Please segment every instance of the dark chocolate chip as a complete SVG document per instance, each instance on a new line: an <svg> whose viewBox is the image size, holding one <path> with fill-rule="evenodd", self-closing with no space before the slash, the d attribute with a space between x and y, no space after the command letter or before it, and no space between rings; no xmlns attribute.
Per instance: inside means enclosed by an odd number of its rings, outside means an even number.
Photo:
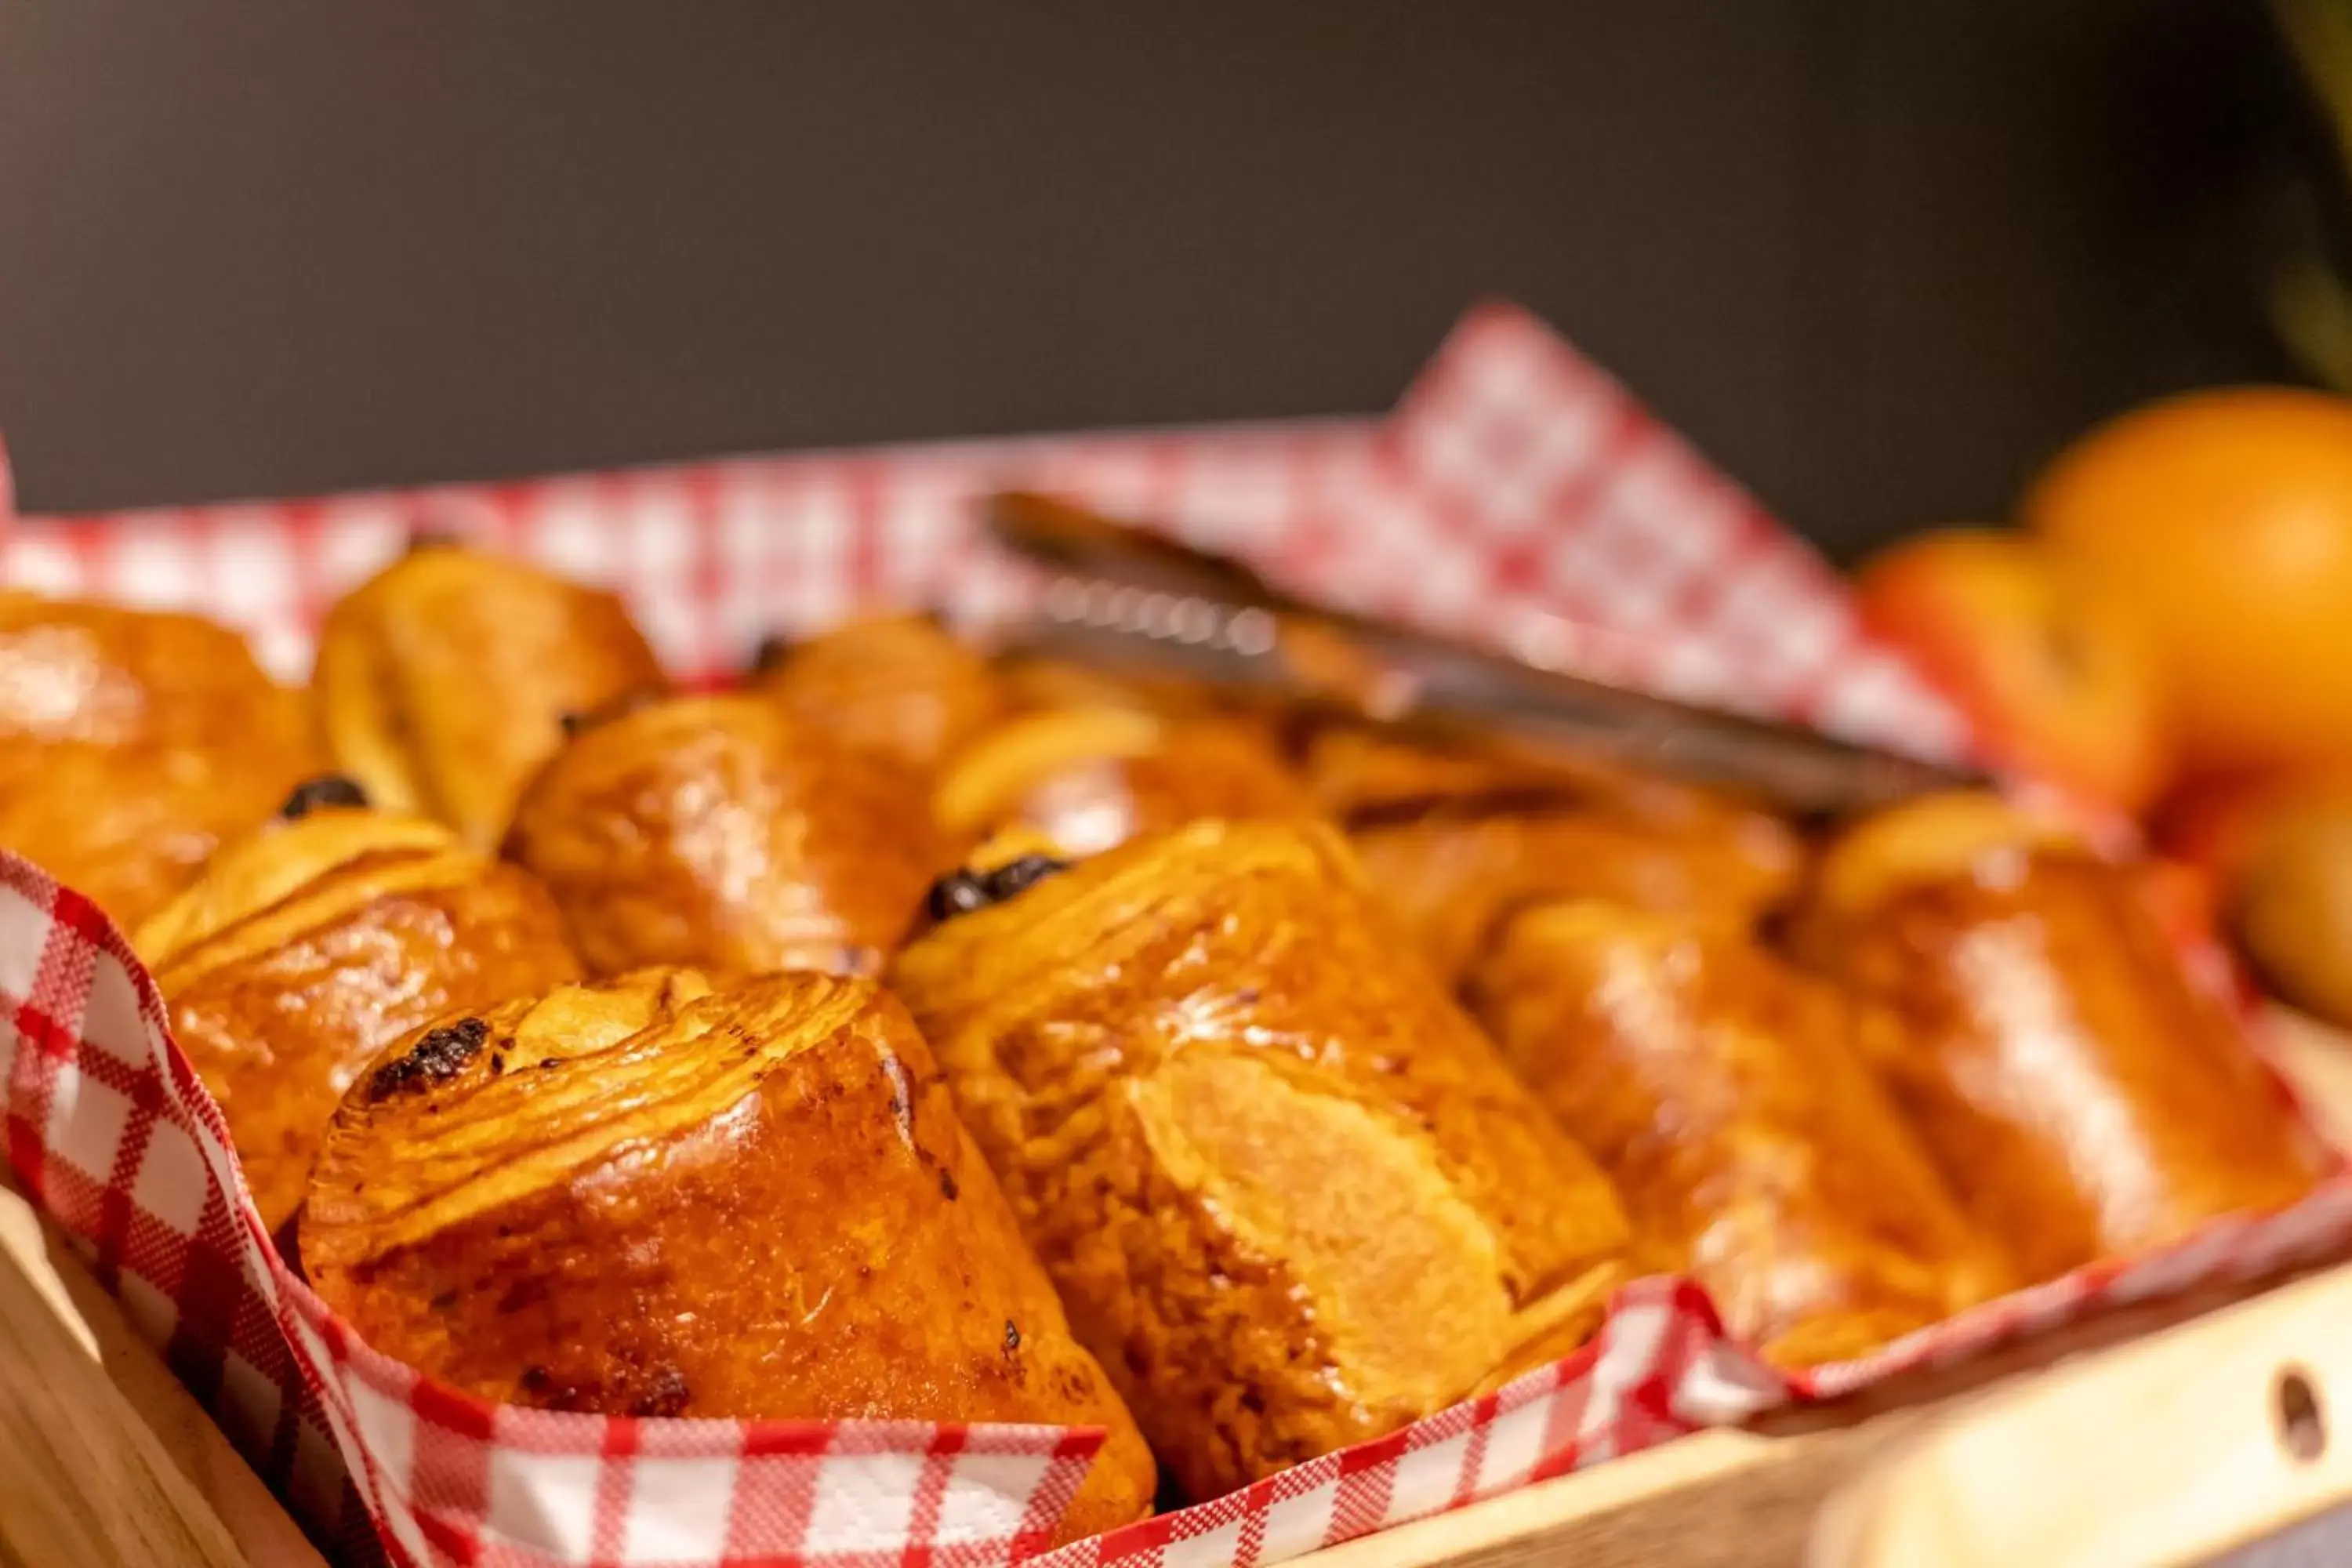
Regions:
<svg viewBox="0 0 2352 1568"><path fill-rule="evenodd" d="M367 808L370 803L362 786L347 775L331 773L310 778L296 785L278 808L278 815L283 820L296 820L321 807Z"/></svg>
<svg viewBox="0 0 2352 1568"><path fill-rule="evenodd" d="M967 871L958 870L942 877L932 885L926 898L926 911L933 921L941 922L985 907L992 900L981 877Z"/></svg>
<svg viewBox="0 0 2352 1568"><path fill-rule="evenodd" d="M1070 862L1043 854L1029 854L1019 857L990 872L985 879L985 888L991 901L1003 901L1012 899L1045 878L1069 869Z"/></svg>
<svg viewBox="0 0 2352 1568"><path fill-rule="evenodd" d="M1013 1321L1009 1319L1005 1321L1003 1345L1005 1352L1010 1353L1019 1350L1022 1341L1021 1333Z"/></svg>
<svg viewBox="0 0 2352 1568"><path fill-rule="evenodd" d="M749 673L756 676L770 673L789 657L796 645L793 637L775 632L762 637L754 648L748 668Z"/></svg>
<svg viewBox="0 0 2352 1568"><path fill-rule="evenodd" d="M560 715L561 727L567 737L574 736L651 704L658 700L658 693L639 690L628 692L592 709L582 710L567 710Z"/></svg>
<svg viewBox="0 0 2352 1568"><path fill-rule="evenodd" d="M369 1078L365 1095L371 1104L394 1094L412 1091L455 1078L483 1047L489 1034L488 1023L478 1017L467 1017L452 1025L428 1031L408 1051L377 1068Z"/></svg>

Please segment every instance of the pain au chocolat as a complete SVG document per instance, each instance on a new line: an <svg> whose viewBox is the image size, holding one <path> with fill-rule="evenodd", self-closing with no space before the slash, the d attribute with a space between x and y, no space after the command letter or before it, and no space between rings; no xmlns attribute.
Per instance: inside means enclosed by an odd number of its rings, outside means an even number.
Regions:
<svg viewBox="0 0 2352 1568"><path fill-rule="evenodd" d="M2063 832L1989 795L1954 795L1901 805L1850 828L1827 852L1790 928L1794 951L1905 1020L1902 1045L1879 1058L1886 1081L1970 1211L2036 1280L2097 1258L2137 1253L2179 1238L2221 1213L2278 1209L2305 1194L2318 1170L2312 1141L2221 1003L2193 985L2132 884Z"/></svg>
<svg viewBox="0 0 2352 1568"><path fill-rule="evenodd" d="M926 616L891 615L856 619L802 643L764 645L752 674L751 685L774 696L796 720L851 748L876 753L925 776L994 720L1004 703L999 682L984 658Z"/></svg>
<svg viewBox="0 0 2352 1568"><path fill-rule="evenodd" d="M382 806L444 820L477 849L494 847L506 827L517 793L562 741L563 717L664 688L658 664L617 596L452 542L423 542L333 605L321 630L314 682L334 761Z"/></svg>
<svg viewBox="0 0 2352 1568"><path fill-rule="evenodd" d="M236 632L194 616L130 610L0 592L0 842L34 859L58 879L95 900L119 924L136 925L192 880L220 842L264 821L290 787L322 765L313 717L304 696L270 680Z"/></svg>
<svg viewBox="0 0 2352 1568"><path fill-rule="evenodd" d="M933 815L946 840L966 846L1013 828L1032 829L1072 855L1089 855L1137 836L1205 818L1296 817L1315 814L1315 805L1278 754L1245 724L1220 715L1171 716L1133 704L1096 703L1021 713L989 731L960 752L939 781L932 796Z"/></svg>
<svg viewBox="0 0 2352 1568"><path fill-rule="evenodd" d="M552 902L528 873L471 851L441 824L368 810L347 782L308 785L287 803L291 816L224 847L199 880L144 925L133 945L156 977L177 1041L223 1110L262 1217L274 1233L294 1211L331 1114L362 1068L383 1047L442 1011L535 994L579 975Z"/></svg>
<svg viewBox="0 0 2352 1568"><path fill-rule="evenodd" d="M343 1100L316 1169L300 1226L302 1256L322 1298L373 1347L483 1398L544 1408L639 1415L1029 1422L1107 1428L1105 1445L1060 1529L1074 1540L1148 1513L1155 1487L1152 1459L1098 1364L1072 1340L1062 1309L955 1114L929 1053L898 1004L870 983L810 973L771 975L718 991L697 971L655 970L446 1019L388 1053Z"/></svg>
<svg viewBox="0 0 2352 1568"><path fill-rule="evenodd" d="M945 1065L963 1114L1068 1307L1080 1341L1096 1352L1170 1468L1194 1497L1207 1497L1410 1422L1589 1336L1621 1271L1626 1223L1607 1181L1541 1110L1379 913L1343 842L1320 822L1203 823L1129 842L1063 870L1027 866L990 902L940 921L900 953L892 979Z"/></svg>
<svg viewBox="0 0 2352 1568"><path fill-rule="evenodd" d="M1969 1223L1874 1075L1861 1034L1881 1019L1827 983L1787 965L1744 933L1715 923L1591 900L1534 906L1511 917L1469 985L1470 1003L1520 1077L1612 1178L1641 1239L1661 1268L1691 1274L1707 1289L1731 1329L1780 1365L1800 1366L1858 1356L1999 1292L2006 1265Z"/></svg>
<svg viewBox="0 0 2352 1568"><path fill-rule="evenodd" d="M575 949L593 973L612 973L651 963L688 963L739 974L792 966L870 973L904 936L938 868L921 782L900 767L837 742L761 694L675 697L588 718L520 799L505 852L542 879L563 910Z"/></svg>

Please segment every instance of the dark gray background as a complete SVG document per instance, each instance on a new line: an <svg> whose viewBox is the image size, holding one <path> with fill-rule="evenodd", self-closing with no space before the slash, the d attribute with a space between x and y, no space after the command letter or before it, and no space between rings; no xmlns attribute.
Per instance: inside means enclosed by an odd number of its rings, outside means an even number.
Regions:
<svg viewBox="0 0 2352 1568"><path fill-rule="evenodd" d="M1545 313L1794 521L1843 553L1896 529L2001 509L2030 468L2087 420L2152 392L2203 380L2281 374L2255 296L2281 148L2294 142L2294 97L2252 0L1556 0L1549 4L697 4L0 1L0 413L26 510L70 510L471 477L869 438L1370 409L1385 405L1465 302L1502 293Z"/></svg>

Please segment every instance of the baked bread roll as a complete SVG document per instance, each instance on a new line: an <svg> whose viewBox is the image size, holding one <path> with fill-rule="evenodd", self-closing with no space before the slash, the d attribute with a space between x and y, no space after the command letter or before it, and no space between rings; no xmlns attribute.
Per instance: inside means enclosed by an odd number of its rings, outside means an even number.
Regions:
<svg viewBox="0 0 2352 1568"><path fill-rule="evenodd" d="M306 732L309 721L299 702L265 675L238 633L200 616L53 599L21 591L0 591L0 738L13 759L25 743L76 742L107 746L210 747L258 731L274 744Z"/></svg>
<svg viewBox="0 0 2352 1568"><path fill-rule="evenodd" d="M1868 1066L1859 1035L1874 1020L1834 987L1772 958L1746 935L1702 921L1593 900L1538 905L1511 918L1469 987L1470 1001L1515 1070L1614 1181L1639 1237L1667 1268L1691 1274L1708 1289L1731 1330L1784 1367L1853 1358L1999 1292L2004 1267L1968 1221Z"/></svg>
<svg viewBox="0 0 2352 1568"><path fill-rule="evenodd" d="M1371 879L1443 976L1457 981L1487 948L1501 921L1518 906L1547 900L1591 898L1743 930L1790 891L1801 868L1801 850L1794 831L1776 817L1726 804L1678 805L1671 811L1645 812L1619 805L1433 815L1359 826L1349 836Z"/></svg>
<svg viewBox="0 0 2352 1568"><path fill-rule="evenodd" d="M1173 718L1134 706L1100 704L1024 713L992 730L960 753L933 790L932 812L944 837L961 846L1015 826L1033 828L1074 856L1090 855L1137 836L1205 818L1297 817L1314 814L1314 805L1278 755L1244 724L1216 717Z"/></svg>
<svg viewBox="0 0 2352 1568"><path fill-rule="evenodd" d="M543 879L563 910L575 950L593 973L613 973L652 963L689 963L736 974L791 967L863 973L877 970L916 915L938 863L920 782L895 764L843 746L761 694L673 698L586 721L525 792L516 811L506 853Z"/></svg>
<svg viewBox="0 0 2352 1568"><path fill-rule="evenodd" d="M276 686L257 665L242 638L227 628L192 616L127 610L0 592L0 843L33 858L58 880L91 898L121 925L134 926L192 880L220 841L266 820L290 787L323 764L312 717L304 695Z"/></svg>
<svg viewBox="0 0 2352 1568"><path fill-rule="evenodd" d="M383 1047L437 1014L538 992L578 977L554 905L529 874L468 850L441 824L368 811L347 781L309 784L287 804L290 817L226 845L199 880L139 930L133 946L156 977L176 1039L224 1112L263 1219L274 1233L294 1211L331 1114L362 1068Z"/></svg>
<svg viewBox="0 0 2352 1568"><path fill-rule="evenodd" d="M1905 1044L1880 1060L1887 1082L1968 1208L2032 1279L2177 1240L2220 1214L2277 1209L2305 1194L2318 1170L2312 1141L2221 1005L2192 984L2131 883L2067 837L1990 796L1959 795L1922 799L1864 821L1831 847L1791 931L1797 952L1906 1020Z"/></svg>
<svg viewBox="0 0 2352 1568"><path fill-rule="evenodd" d="M391 1050L342 1101L317 1166L300 1225L301 1253L320 1296L374 1348L485 1399L551 1409L659 1416L1030 1422L1107 1427L1107 1442L1061 1527L1061 1539L1083 1537L1147 1514L1154 1492L1152 1459L1099 1367L1072 1339L1062 1310L956 1117L930 1056L898 1003L868 983L810 974L767 976L719 992L696 971L662 969L448 1018Z"/></svg>
<svg viewBox="0 0 2352 1568"><path fill-rule="evenodd" d="M1131 842L1057 873L1013 877L1002 901L954 914L908 944L892 980L940 1055L969 1124L1068 1307L1080 1340L1100 1357L1165 1463L1194 1498L1208 1498L1316 1456L1391 1430L1588 1338L1622 1269L1626 1222L1605 1178L1541 1111L1377 911L1342 841L1321 823L1203 823Z"/></svg>
<svg viewBox="0 0 2352 1568"><path fill-rule="evenodd" d="M562 718L664 688L659 666L617 596L551 575L523 563L444 542L422 542L332 606L322 627L314 680L335 763L385 809L436 817L477 848L492 848L505 831L518 791L562 742Z"/></svg>
<svg viewBox="0 0 2352 1568"><path fill-rule="evenodd" d="M753 685L774 695L795 720L851 748L870 752L925 775L995 719L1003 704L997 682L985 659L925 616L901 615L856 619L800 645L764 644L751 677Z"/></svg>

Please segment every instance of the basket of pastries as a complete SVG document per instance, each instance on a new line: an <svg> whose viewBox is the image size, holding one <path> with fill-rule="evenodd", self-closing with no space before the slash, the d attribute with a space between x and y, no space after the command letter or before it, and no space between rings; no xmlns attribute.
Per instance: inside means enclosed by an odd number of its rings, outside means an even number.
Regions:
<svg viewBox="0 0 2352 1568"><path fill-rule="evenodd" d="M1948 709L1860 631L1824 567L1538 322L1498 306L1468 320L1388 421L935 447L102 519L18 519L0 546L0 1000L11 1168L322 1545L396 1563L1274 1563L1780 1406L1832 1397L2134 1300L2325 1256L2352 1240L2352 1189L2226 989L2184 962L2127 853L1990 787L1934 789L1835 813L1656 768L1227 686L1065 658L993 634L1031 612L1042 583L983 540L976 502L1010 484L1065 496L1251 561L1291 593L1589 675L1961 763L1969 738Z"/></svg>

